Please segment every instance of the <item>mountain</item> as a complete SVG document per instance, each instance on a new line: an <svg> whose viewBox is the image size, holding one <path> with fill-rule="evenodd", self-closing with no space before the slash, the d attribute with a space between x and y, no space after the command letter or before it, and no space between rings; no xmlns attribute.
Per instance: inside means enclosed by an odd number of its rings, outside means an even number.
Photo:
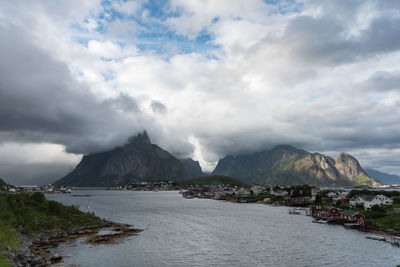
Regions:
<svg viewBox="0 0 400 267"><path fill-rule="evenodd" d="M400 184L400 176L386 173L382 172L372 169L365 169L365 170L369 176L379 181L383 184L391 185L392 184Z"/></svg>
<svg viewBox="0 0 400 267"><path fill-rule="evenodd" d="M179 160L181 161L183 165L191 175L193 177L199 177L204 175L202 171L201 167L198 161L194 161L193 159L189 158Z"/></svg>
<svg viewBox="0 0 400 267"><path fill-rule="evenodd" d="M249 187L249 185L236 178L225 176L205 176L196 178L192 179L182 180L175 182L178 184L182 186L197 185L201 186L208 185L226 185L228 184L232 186L245 187Z"/></svg>
<svg viewBox="0 0 400 267"><path fill-rule="evenodd" d="M235 157L231 156L227 156L219 161L212 175L223 175L236 177L247 183L270 184L280 184L284 185L295 184L326 185L353 185L358 184L376 186L380 184L369 176L361 167L358 161L350 155L342 152L336 161L332 158L319 153L312 153L287 145L280 145L272 149L247 155L243 155Z"/></svg>
<svg viewBox="0 0 400 267"><path fill-rule="evenodd" d="M4 187L8 187L9 186L5 181L0 178L0 188Z"/></svg>
<svg viewBox="0 0 400 267"><path fill-rule="evenodd" d="M143 132L134 137L130 138L128 143L125 146L116 148L110 151L90 154L83 157L81 161L72 172L56 182L55 185L79 186L110 186L125 185L136 181L163 180L175 180L191 178L192 177L181 162L169 153L151 142L146 132Z"/></svg>

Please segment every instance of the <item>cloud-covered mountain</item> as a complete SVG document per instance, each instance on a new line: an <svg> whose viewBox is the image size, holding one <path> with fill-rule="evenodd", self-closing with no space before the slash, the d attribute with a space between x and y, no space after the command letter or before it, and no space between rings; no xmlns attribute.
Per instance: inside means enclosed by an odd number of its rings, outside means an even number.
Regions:
<svg viewBox="0 0 400 267"><path fill-rule="evenodd" d="M332 158L319 153L310 153L304 150L298 149L288 145L281 145L269 150L263 151L252 154L239 156L235 157L231 156L227 156L219 161L213 173L215 175L223 175L236 177L247 183L270 184L280 184L284 185L295 184L326 185L366 185L375 186L380 184L366 174L366 172L362 169L358 161L350 155L342 152L339 156L336 161Z"/></svg>
<svg viewBox="0 0 400 267"><path fill-rule="evenodd" d="M179 180L193 177L180 161L173 156L168 152L156 145L151 143L147 133L143 132L134 137L130 138L128 143L124 147L119 147L109 151L85 155L82 160L71 173L56 182L55 185L82 186L111 186L124 185L139 181L162 180Z"/></svg>

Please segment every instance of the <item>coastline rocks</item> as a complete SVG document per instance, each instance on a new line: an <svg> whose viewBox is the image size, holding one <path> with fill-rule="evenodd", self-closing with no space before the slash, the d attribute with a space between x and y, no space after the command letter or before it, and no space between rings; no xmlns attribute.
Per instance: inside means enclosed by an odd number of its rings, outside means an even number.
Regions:
<svg viewBox="0 0 400 267"><path fill-rule="evenodd" d="M54 254L56 255L53 255L50 259L51 264L53 264L61 262L63 258L58 254Z"/></svg>
<svg viewBox="0 0 400 267"><path fill-rule="evenodd" d="M48 249L56 246L60 243L83 236L88 236L87 241L88 243L97 244L111 244L115 243L116 239L121 239L125 237L130 236L142 231L143 230L132 228L132 225L115 223L108 221L104 221L101 225L74 228L70 227L69 231L50 232L41 234L38 238L32 239L18 232L18 237L21 241L17 252L10 247L7 247L9 261L12 266L21 266L34 267L49 266L49 264L54 264L62 262L63 258L62 256L57 254L53 255L49 253ZM118 233L106 235L97 235L99 231L105 228L111 228Z"/></svg>

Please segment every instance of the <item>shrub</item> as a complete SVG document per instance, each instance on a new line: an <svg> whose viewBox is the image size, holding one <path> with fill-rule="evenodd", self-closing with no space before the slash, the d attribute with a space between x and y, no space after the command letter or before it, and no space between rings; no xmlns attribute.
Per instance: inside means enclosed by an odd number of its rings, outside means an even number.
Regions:
<svg viewBox="0 0 400 267"><path fill-rule="evenodd" d="M375 212L379 212L384 213L386 212L384 207L378 205L374 205L371 207L371 211Z"/></svg>
<svg viewBox="0 0 400 267"><path fill-rule="evenodd" d="M44 202L45 198L44 194L40 192L34 192L36 193L32 194L31 198L36 202L41 204L42 203Z"/></svg>

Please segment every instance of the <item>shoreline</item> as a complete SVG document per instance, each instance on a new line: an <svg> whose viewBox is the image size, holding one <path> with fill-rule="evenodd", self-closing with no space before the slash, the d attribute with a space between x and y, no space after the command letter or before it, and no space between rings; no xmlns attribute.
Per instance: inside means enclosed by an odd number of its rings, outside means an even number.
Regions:
<svg viewBox="0 0 400 267"><path fill-rule="evenodd" d="M86 237L85 243L94 245L101 244L114 244L129 236L136 235L144 230L133 228L133 225L108 221L104 221L103 224L91 226L84 226L63 231L51 231L39 234L39 236L35 238L31 238L18 232L18 237L21 242L17 251L10 250L8 258L11 265L14 266L50 266L50 265L63 262L63 255L55 254L51 253L50 249L56 247L60 244L76 240L79 238ZM102 230L109 230L110 233L104 234L98 234Z"/></svg>

